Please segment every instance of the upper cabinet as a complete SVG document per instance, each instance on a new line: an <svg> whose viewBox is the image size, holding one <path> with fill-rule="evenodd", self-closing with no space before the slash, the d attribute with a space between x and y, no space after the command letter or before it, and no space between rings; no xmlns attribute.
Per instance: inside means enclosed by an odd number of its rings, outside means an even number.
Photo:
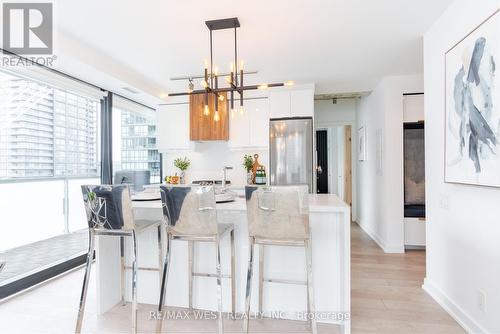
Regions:
<svg viewBox="0 0 500 334"><path fill-rule="evenodd" d="M277 90L269 92L270 118L308 117L312 117L314 114L314 87L308 86L305 88L297 88L285 90Z"/></svg>
<svg viewBox="0 0 500 334"><path fill-rule="evenodd" d="M289 91L271 91L269 94L270 116L272 118L279 118L290 117L291 111L291 100Z"/></svg>
<svg viewBox="0 0 500 334"><path fill-rule="evenodd" d="M214 94L209 94L208 105L210 106L209 111L209 115L204 115L205 98L205 94L200 94L190 95L189 99L190 103L189 113L190 117L190 139L193 141L207 141L220 140L227 141L229 138L229 129L227 101L227 94L223 92L224 99L222 103L219 100L218 107L219 120L215 120L215 110L214 106L215 98Z"/></svg>
<svg viewBox="0 0 500 334"><path fill-rule="evenodd" d="M157 138L158 148L160 152L171 150L186 150L190 149L189 128L189 103L178 103L180 104L160 105L157 110Z"/></svg>
<svg viewBox="0 0 500 334"><path fill-rule="evenodd" d="M290 90L291 110L291 117L312 116L314 115L314 90Z"/></svg>
<svg viewBox="0 0 500 334"><path fill-rule="evenodd" d="M229 143L231 148L235 149L242 148L266 148L268 145L269 108L269 102L267 98L260 98L254 99L245 100L244 104L245 112L241 113L237 111L230 118L230 139Z"/></svg>

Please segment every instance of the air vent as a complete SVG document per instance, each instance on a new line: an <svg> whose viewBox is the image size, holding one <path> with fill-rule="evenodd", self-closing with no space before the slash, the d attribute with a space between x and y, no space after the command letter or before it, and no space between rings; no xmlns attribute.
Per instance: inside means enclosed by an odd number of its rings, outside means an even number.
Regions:
<svg viewBox="0 0 500 334"><path fill-rule="evenodd" d="M122 87L122 89L127 91L133 94L137 94L140 92L129 87Z"/></svg>

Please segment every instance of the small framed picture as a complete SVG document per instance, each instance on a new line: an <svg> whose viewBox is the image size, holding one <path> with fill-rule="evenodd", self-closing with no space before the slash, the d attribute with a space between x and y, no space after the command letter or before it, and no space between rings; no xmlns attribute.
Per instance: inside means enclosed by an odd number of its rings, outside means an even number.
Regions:
<svg viewBox="0 0 500 334"><path fill-rule="evenodd" d="M366 128L367 127L363 126L358 129L358 160L360 161L364 161L367 159L366 146Z"/></svg>

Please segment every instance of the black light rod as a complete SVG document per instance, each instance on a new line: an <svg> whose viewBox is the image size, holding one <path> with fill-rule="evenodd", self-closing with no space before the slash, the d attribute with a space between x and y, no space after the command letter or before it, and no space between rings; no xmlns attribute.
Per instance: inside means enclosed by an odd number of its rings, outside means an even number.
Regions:
<svg viewBox="0 0 500 334"><path fill-rule="evenodd" d="M203 79L204 77L204 75L195 75L191 76L177 77L170 78L170 80L175 81L183 80L196 79ZM246 75L251 74L256 74L259 72L255 70L251 70L253 71L244 71L245 76ZM230 72L225 72L227 73L219 73L218 76L221 77L225 77L230 76Z"/></svg>
<svg viewBox="0 0 500 334"><path fill-rule="evenodd" d="M253 90L260 89L262 85L248 85L250 86L245 86L239 87L236 89L230 87L224 88L213 89L209 89L209 92L212 93L216 94L218 93L236 91L240 93L242 91L249 90ZM173 93L169 93L168 96L183 96L190 95L205 94L206 90L204 89L202 90L195 90L190 93L189 92ZM263 84L268 88L285 86L285 84L283 83L273 83L271 84Z"/></svg>

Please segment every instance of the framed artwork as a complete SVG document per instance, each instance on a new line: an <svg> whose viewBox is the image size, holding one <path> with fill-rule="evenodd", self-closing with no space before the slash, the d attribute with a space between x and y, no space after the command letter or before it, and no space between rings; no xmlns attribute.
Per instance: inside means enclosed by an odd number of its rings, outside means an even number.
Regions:
<svg viewBox="0 0 500 334"><path fill-rule="evenodd" d="M445 97L446 101L445 114L445 182L500 187L500 75L499 71L500 65L500 9L492 15L448 51L445 55Z"/></svg>
<svg viewBox="0 0 500 334"><path fill-rule="evenodd" d="M367 127L363 126L358 129L358 160L361 161L365 161L366 159L366 128Z"/></svg>

